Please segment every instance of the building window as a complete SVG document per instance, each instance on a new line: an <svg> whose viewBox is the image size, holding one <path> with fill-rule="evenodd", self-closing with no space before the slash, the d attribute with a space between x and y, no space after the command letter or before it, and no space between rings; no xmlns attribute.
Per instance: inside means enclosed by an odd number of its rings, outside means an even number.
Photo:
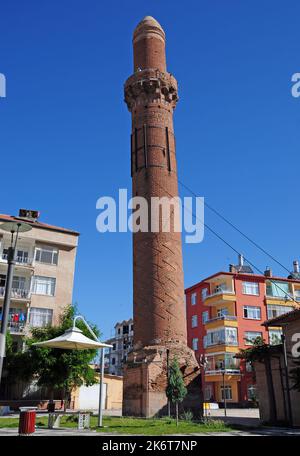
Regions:
<svg viewBox="0 0 300 456"><path fill-rule="evenodd" d="M15 276L13 278L12 288L15 289L20 290L24 290L25 288L25 277Z"/></svg>
<svg viewBox="0 0 300 456"><path fill-rule="evenodd" d="M250 295L259 295L259 284L254 282L244 282L242 283L243 289L243 294Z"/></svg>
<svg viewBox="0 0 300 456"><path fill-rule="evenodd" d="M208 290L207 288L203 288L201 292L202 301L204 301L206 298L208 294Z"/></svg>
<svg viewBox="0 0 300 456"><path fill-rule="evenodd" d="M197 294L196 293L192 293L191 296L191 305L196 305Z"/></svg>
<svg viewBox="0 0 300 456"><path fill-rule="evenodd" d="M58 250L54 248L50 247L36 247L35 252L35 261L42 263L57 265L58 261Z"/></svg>
<svg viewBox="0 0 300 456"><path fill-rule="evenodd" d="M116 349L116 343L113 343L113 345L112 350L115 351Z"/></svg>
<svg viewBox="0 0 300 456"><path fill-rule="evenodd" d="M248 306L244 306L243 309L243 314L244 318L248 319L259 320L261 319L261 309L260 307Z"/></svg>
<svg viewBox="0 0 300 456"><path fill-rule="evenodd" d="M130 329L132 331L133 331L133 327L134 327L132 323Z"/></svg>
<svg viewBox="0 0 300 456"><path fill-rule="evenodd" d="M53 310L51 309L40 308L36 308L32 307L31 309L30 307L29 319L30 325L34 327L43 327L52 324Z"/></svg>
<svg viewBox="0 0 300 456"><path fill-rule="evenodd" d="M56 279L54 278L42 276L33 276L32 281L32 293L37 294L43 295L54 296L55 292Z"/></svg>
<svg viewBox="0 0 300 456"><path fill-rule="evenodd" d="M205 385L204 394L204 400L209 401L211 401L213 398L213 390L212 385L207 385L206 387Z"/></svg>
<svg viewBox="0 0 300 456"><path fill-rule="evenodd" d="M129 325L124 325L123 328L123 334L128 334L129 332Z"/></svg>
<svg viewBox="0 0 300 456"><path fill-rule="evenodd" d="M268 319L271 319L284 314L293 310L293 307L291 306L272 305L271 305L267 305L267 311Z"/></svg>
<svg viewBox="0 0 300 456"><path fill-rule="evenodd" d="M115 365L116 363L116 359L113 357L111 360L112 365Z"/></svg>
<svg viewBox="0 0 300 456"><path fill-rule="evenodd" d="M208 311L204 311L203 313L202 311L202 323L205 324L209 319L209 313Z"/></svg>
<svg viewBox="0 0 300 456"><path fill-rule="evenodd" d="M222 309L218 309L217 312L217 316L219 317L223 317L229 314L229 312L227 308L220 308Z"/></svg>
<svg viewBox="0 0 300 456"><path fill-rule="evenodd" d="M193 338L192 341L192 346L194 351L197 351L198 349L198 338Z"/></svg>
<svg viewBox="0 0 300 456"><path fill-rule="evenodd" d="M281 297L284 298L288 297L289 293L289 285L287 282L273 281L272 282L268 282L266 286L266 292L267 296Z"/></svg>
<svg viewBox="0 0 300 456"><path fill-rule="evenodd" d="M256 400L257 396L256 390L256 386L254 385L248 385L247 388L247 397L249 401L253 401Z"/></svg>
<svg viewBox="0 0 300 456"><path fill-rule="evenodd" d="M236 346L238 342L237 339L237 328L227 327L226 328L218 329L220 330L209 331L205 337L206 338L205 340L206 346L221 345L223 344Z"/></svg>
<svg viewBox="0 0 300 456"><path fill-rule="evenodd" d="M269 341L270 345L278 345L282 343L281 337L282 335L282 331L281 329L278 329L274 330L269 330Z"/></svg>
<svg viewBox="0 0 300 456"><path fill-rule="evenodd" d="M232 389L230 385L225 385L225 387L221 386L221 396L222 400L226 399L227 400L232 400Z"/></svg>
<svg viewBox="0 0 300 456"><path fill-rule="evenodd" d="M197 315L193 315L192 318L191 324L192 328L194 328L198 326L198 319Z"/></svg>
<svg viewBox="0 0 300 456"><path fill-rule="evenodd" d="M28 255L28 251L21 250L17 250L16 255L16 262L19 263L27 264L29 261ZM4 247L2 255L2 259L7 259L8 255L8 249Z"/></svg>
<svg viewBox="0 0 300 456"><path fill-rule="evenodd" d="M245 339L245 345L253 345L254 341L259 338L262 339L262 333L260 332L250 331L246 331L245 334L244 341Z"/></svg>

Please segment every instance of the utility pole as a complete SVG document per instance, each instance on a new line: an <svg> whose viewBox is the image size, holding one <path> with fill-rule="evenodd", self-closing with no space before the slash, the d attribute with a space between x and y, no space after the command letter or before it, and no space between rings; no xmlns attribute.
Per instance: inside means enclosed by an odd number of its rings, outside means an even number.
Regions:
<svg viewBox="0 0 300 456"><path fill-rule="evenodd" d="M283 351L284 362L284 366L286 381L286 396L287 400L288 418L290 426L293 427L293 420L291 402L290 392L289 379L288 362L286 344L286 339L285 334L282 334L281 336Z"/></svg>
<svg viewBox="0 0 300 456"><path fill-rule="evenodd" d="M223 381L223 394L224 410L224 415L226 418L227 414L227 402L226 398L225 381L225 370L222 371Z"/></svg>

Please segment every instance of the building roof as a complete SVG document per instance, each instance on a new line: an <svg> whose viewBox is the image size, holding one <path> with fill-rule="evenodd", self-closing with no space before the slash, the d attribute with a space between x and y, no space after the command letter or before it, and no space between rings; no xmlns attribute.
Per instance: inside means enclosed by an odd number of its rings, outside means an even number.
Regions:
<svg viewBox="0 0 300 456"><path fill-rule="evenodd" d="M13 216L4 214L0 214L0 222L5 222L9 221L12 222L19 222L21 221L39 229L43 229L47 230L60 232L77 236L79 236L80 233L76 231L52 225L47 224L42 222L31 220L27 218Z"/></svg>
<svg viewBox="0 0 300 456"><path fill-rule="evenodd" d="M117 322L114 327L115 329L118 326L127 325L133 323L133 319L131 317L130 319L121 321L122 322Z"/></svg>
<svg viewBox="0 0 300 456"><path fill-rule="evenodd" d="M300 320L300 309L295 309L293 310L288 312L284 314L269 320L265 321L262 325L267 327L272 326L284 326L288 323L293 321Z"/></svg>
<svg viewBox="0 0 300 456"><path fill-rule="evenodd" d="M185 292L188 292L196 288L202 284L220 275L223 275L232 276L236 278L248 279L265 280L277 281L296 282L300 282L300 279L292 278L279 277L273 276L269 277L262 274L258 274L242 272L234 272L220 271L216 273L185 289Z"/></svg>

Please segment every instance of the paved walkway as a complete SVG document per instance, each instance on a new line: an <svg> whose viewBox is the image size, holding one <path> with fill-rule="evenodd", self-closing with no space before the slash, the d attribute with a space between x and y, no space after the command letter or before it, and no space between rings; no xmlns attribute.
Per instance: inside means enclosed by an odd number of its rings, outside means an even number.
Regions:
<svg viewBox="0 0 300 456"><path fill-rule="evenodd" d="M236 430L228 432L209 432L203 433L181 434L171 434L167 436L183 436L187 435L192 436L216 436L220 437L237 436L293 436L295 435L300 437L300 429L278 428L271 427L269 428L260 428L248 430ZM92 436L110 436L133 435L131 434L127 434L104 432L99 433L95 431L87 430L79 430L72 428L65 428L63 429L36 429L35 433L31 436ZM0 437L5 436L18 436L18 428L2 428L0 431ZM161 436L154 436L158 438Z"/></svg>
<svg viewBox="0 0 300 456"><path fill-rule="evenodd" d="M239 408L235 409L227 409L225 417L224 409L220 409L207 411L207 416L213 418L220 419L226 423L254 428L260 426L261 422L259 416L259 409L255 408L246 409L244 408Z"/></svg>

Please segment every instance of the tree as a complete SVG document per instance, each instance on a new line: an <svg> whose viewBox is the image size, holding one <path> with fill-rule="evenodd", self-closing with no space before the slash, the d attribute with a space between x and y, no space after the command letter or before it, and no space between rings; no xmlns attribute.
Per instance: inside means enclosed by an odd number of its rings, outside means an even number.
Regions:
<svg viewBox="0 0 300 456"><path fill-rule="evenodd" d="M48 326L41 328L32 328L30 337L25 340L26 344L26 348L23 353L10 354L7 365L9 378L12 374L16 378L28 381L36 380L39 387L47 387L50 393L50 399L53 399L54 390L59 389L63 391L63 398L65 401L65 406L71 395L73 388L85 384L89 386L97 382L96 374L94 369L90 365L96 356L98 350L67 350L33 346L35 342L43 341L57 337L61 335L68 329L73 326L73 319L76 314L76 307L71 305L66 308L62 315L58 326ZM88 338L90 333L82 322L78 321L78 326ZM95 334L99 337L100 333L95 325L90 325Z"/></svg>
<svg viewBox="0 0 300 456"><path fill-rule="evenodd" d="M181 371L178 362L176 358L174 358L170 366L169 371L168 384L166 392L168 398L171 402L175 404L176 408L176 424L178 427L178 407L179 403L183 401L187 393L187 389L186 389Z"/></svg>

